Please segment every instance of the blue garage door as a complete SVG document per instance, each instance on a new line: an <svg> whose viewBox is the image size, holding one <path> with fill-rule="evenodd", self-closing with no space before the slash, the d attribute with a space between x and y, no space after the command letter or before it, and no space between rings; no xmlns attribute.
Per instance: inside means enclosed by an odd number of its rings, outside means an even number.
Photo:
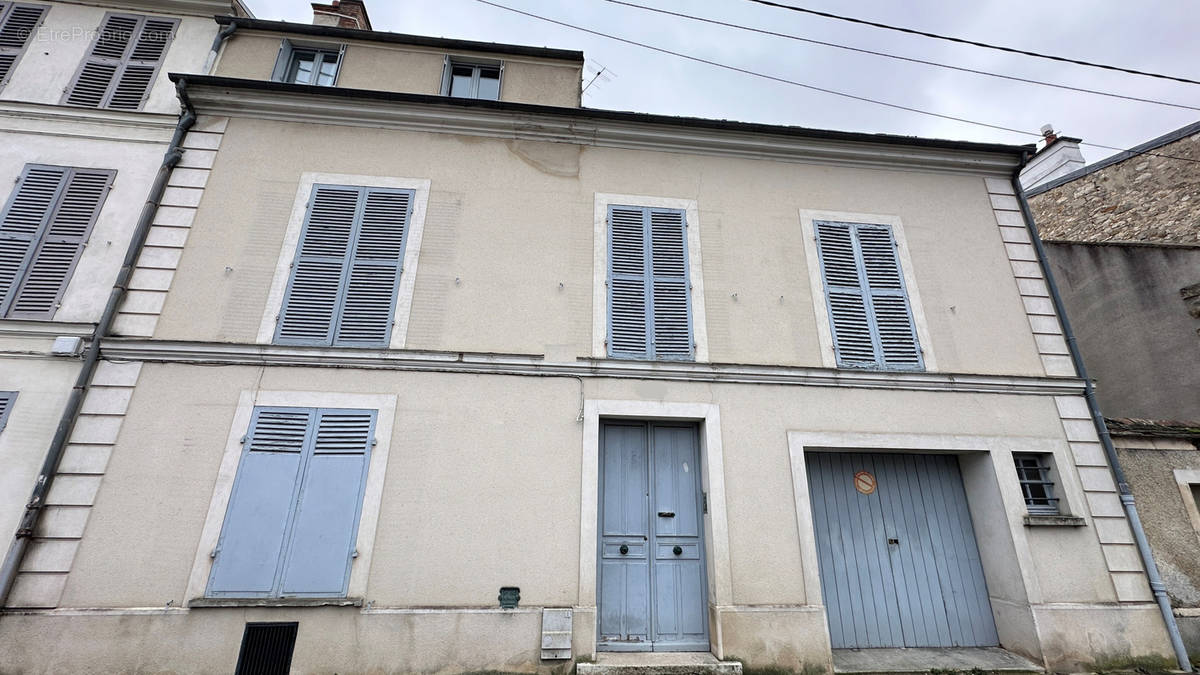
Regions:
<svg viewBox="0 0 1200 675"><path fill-rule="evenodd" d="M956 456L932 455L813 452L806 457L821 581L833 648L994 646L999 643Z"/></svg>

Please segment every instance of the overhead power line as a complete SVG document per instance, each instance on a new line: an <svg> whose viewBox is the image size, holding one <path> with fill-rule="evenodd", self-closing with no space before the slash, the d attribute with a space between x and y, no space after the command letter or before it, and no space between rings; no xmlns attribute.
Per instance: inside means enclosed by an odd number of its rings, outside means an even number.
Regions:
<svg viewBox="0 0 1200 675"><path fill-rule="evenodd" d="M593 35L696 62L756 77L850 99L937 118L1028 136L1042 137L1040 133L939 113L821 87L718 62L609 34L532 13L487 0L474 0L482 4ZM1082 145L1123 152L1131 152L1126 148L1087 142ZM1200 163L1200 160L1144 152L1136 154L1143 154L1188 162Z"/></svg>
<svg viewBox="0 0 1200 675"><path fill-rule="evenodd" d="M1138 97L1008 75L947 64L819 40L702 17L634 3L623 0L603 0L609 3L710 24L813 44L925 65L1031 84L1120 99L1190 110L1200 111L1200 106L1196 106Z"/></svg>
<svg viewBox="0 0 1200 675"><path fill-rule="evenodd" d="M759 4L849 22L936 39L1033 57L1149 77L1169 80L1191 84L1200 84L1200 81L1186 78L1091 62L1002 46L902 27L851 17L765 0L747 0Z"/></svg>

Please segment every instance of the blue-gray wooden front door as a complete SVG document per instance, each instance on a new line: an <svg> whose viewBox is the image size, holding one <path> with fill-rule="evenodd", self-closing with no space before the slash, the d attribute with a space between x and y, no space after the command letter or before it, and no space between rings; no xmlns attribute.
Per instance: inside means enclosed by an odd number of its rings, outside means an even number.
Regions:
<svg viewBox="0 0 1200 675"><path fill-rule="evenodd" d="M611 651L709 651L702 515L703 511L696 428L692 426L630 422L604 423L600 439L599 588L599 649Z"/></svg>
<svg viewBox="0 0 1200 675"><path fill-rule="evenodd" d="M833 648L996 646L998 639L957 459L954 455L934 455L813 452L806 455L822 591L826 605Z"/></svg>

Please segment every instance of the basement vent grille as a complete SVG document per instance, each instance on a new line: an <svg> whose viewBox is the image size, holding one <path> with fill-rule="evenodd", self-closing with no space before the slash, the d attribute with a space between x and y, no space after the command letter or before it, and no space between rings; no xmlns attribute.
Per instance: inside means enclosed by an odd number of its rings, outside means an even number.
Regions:
<svg viewBox="0 0 1200 675"><path fill-rule="evenodd" d="M288 675L290 669L298 626L296 622L272 622L268 623L246 623L235 675Z"/></svg>

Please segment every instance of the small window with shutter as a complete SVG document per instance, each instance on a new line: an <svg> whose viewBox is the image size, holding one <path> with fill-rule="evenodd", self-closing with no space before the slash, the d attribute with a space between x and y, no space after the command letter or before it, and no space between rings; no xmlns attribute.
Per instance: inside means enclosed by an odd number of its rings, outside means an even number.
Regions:
<svg viewBox="0 0 1200 675"><path fill-rule="evenodd" d="M674 209L611 205L608 210L608 317L607 352L610 357L658 360L690 360L694 359L685 211Z"/></svg>
<svg viewBox="0 0 1200 675"><path fill-rule="evenodd" d="M53 317L113 181L116 171L30 164L25 167L0 217L0 316L12 318L49 319Z"/></svg>
<svg viewBox="0 0 1200 675"><path fill-rule="evenodd" d="M302 44L283 39L272 77L272 81L322 86L335 86L345 50L345 45L311 44Z"/></svg>
<svg viewBox="0 0 1200 675"><path fill-rule="evenodd" d="M124 14L108 14L104 18L98 33L63 99L64 104L96 108L106 108L120 110L140 110L149 94L156 76L179 23L177 19Z"/></svg>
<svg viewBox="0 0 1200 675"><path fill-rule="evenodd" d="M0 90L8 83L16 66L48 10L48 6L17 3L0 2Z"/></svg>
<svg viewBox="0 0 1200 675"><path fill-rule="evenodd" d="M410 218L415 194L413 190L317 184L313 188L276 329L275 342L279 344L386 347L389 343Z"/></svg>
<svg viewBox="0 0 1200 675"><path fill-rule="evenodd" d="M9 415L17 397L17 392L13 391L0 391L0 433L5 428Z"/></svg>
<svg viewBox="0 0 1200 675"><path fill-rule="evenodd" d="M823 221L817 220L814 224L825 295L838 367L889 370L922 370L924 365L892 229L887 225Z"/></svg>
<svg viewBox="0 0 1200 675"><path fill-rule="evenodd" d="M370 453L373 446L377 410L256 407L252 416L214 557L206 595L213 598L343 597L347 592Z"/></svg>

